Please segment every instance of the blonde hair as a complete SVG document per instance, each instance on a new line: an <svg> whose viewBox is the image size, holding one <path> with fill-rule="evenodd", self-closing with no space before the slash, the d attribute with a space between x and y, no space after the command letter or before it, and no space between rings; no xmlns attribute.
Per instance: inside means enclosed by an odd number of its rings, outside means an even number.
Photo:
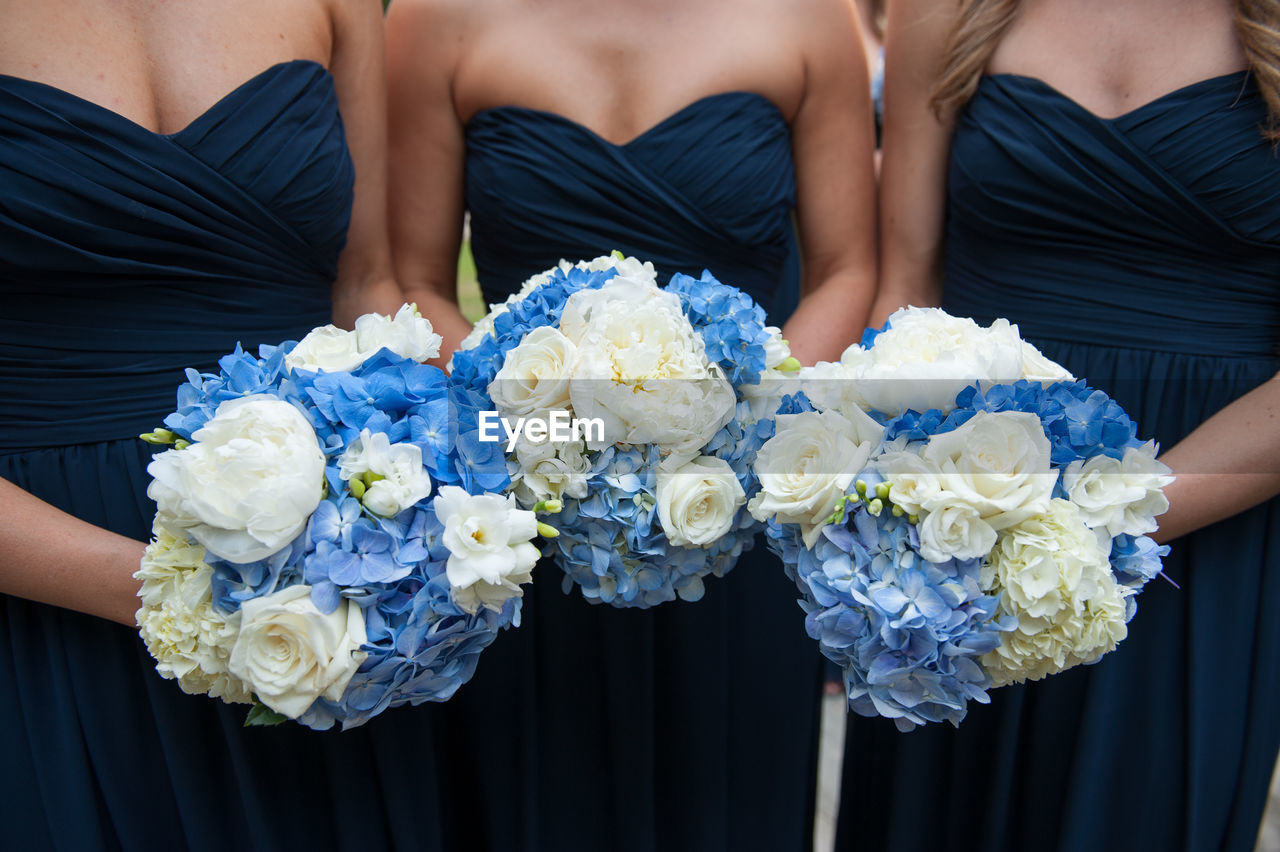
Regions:
<svg viewBox="0 0 1280 852"><path fill-rule="evenodd" d="M960 0L958 14L948 39L941 63L941 69L931 96L931 105L939 115L954 113L972 97L996 45L1017 17L1019 0ZM1280 0L1237 0L1235 20L1237 31L1252 73L1268 107L1268 119L1262 130L1264 137L1280 144Z"/></svg>

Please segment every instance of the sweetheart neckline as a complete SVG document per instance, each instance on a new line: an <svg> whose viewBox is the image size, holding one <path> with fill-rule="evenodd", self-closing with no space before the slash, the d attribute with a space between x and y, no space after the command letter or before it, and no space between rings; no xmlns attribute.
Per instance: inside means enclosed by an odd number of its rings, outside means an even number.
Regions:
<svg viewBox="0 0 1280 852"><path fill-rule="evenodd" d="M1123 121L1167 101L1202 88L1210 88L1236 78L1242 78L1240 90L1242 94L1251 70L1245 69L1198 80L1164 93L1116 116L1106 117L1092 111L1077 100L1041 78L1035 76L1008 72L983 75L982 80L1006 79L1036 86L1065 102L1098 122L1108 124Z"/></svg>
<svg viewBox="0 0 1280 852"><path fill-rule="evenodd" d="M615 142L603 136L591 128L573 119L554 111L515 105L501 105L477 110L464 124L468 129L482 116L490 113L511 112L542 116L581 130L593 138L615 149L625 149L654 134L694 110L719 99L742 98L762 103L774 111L781 122L788 124L782 112L772 100L760 93L744 90L734 90L705 95L686 104L624 142Z"/></svg>
<svg viewBox="0 0 1280 852"><path fill-rule="evenodd" d="M308 59L295 59L275 63L248 78L224 94L179 130L169 133L155 131L110 108L52 84L8 74L0 73L0 81L15 82L41 90L52 92L73 102L90 108L96 112L107 116L127 127L143 133L153 138L174 140L208 121L213 116L271 74L282 72L286 69L298 66L309 66L318 68L328 76L328 70L318 62Z"/></svg>

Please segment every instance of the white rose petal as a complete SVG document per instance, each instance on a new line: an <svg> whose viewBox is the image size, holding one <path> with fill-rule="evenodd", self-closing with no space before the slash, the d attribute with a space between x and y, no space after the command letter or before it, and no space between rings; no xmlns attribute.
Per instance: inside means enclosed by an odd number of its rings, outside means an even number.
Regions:
<svg viewBox="0 0 1280 852"><path fill-rule="evenodd" d="M699 456L681 465L662 465L658 471L656 494L660 523L669 541L676 546L703 548L729 533L739 508L747 501L742 486L728 463L720 458Z"/></svg>
<svg viewBox="0 0 1280 852"><path fill-rule="evenodd" d="M330 325L315 329L305 336L285 358L285 365L292 370L320 371L333 372L350 371L362 364L366 356L360 349L355 333Z"/></svg>
<svg viewBox="0 0 1280 852"><path fill-rule="evenodd" d="M454 601L465 611L475 614L482 605L497 612L509 598L523 595L519 584L531 582L531 572L540 553L531 541L537 533L537 521L533 512L519 509L512 495L503 496L495 494L471 495L458 486L443 486L432 503L444 528L443 541L450 553L446 568L446 574L453 588Z"/></svg>
<svg viewBox="0 0 1280 852"><path fill-rule="evenodd" d="M386 433L373 433L364 428L358 438L351 442L339 460L339 475L345 482L369 472L380 478L368 486L360 499L363 505L371 511L384 517L392 517L430 495L432 486L431 479L422 462L421 448L411 443L390 444Z"/></svg>
<svg viewBox="0 0 1280 852"><path fill-rule="evenodd" d="M364 617L359 606L345 598L331 614L321 613L311 601L311 588L305 585L295 585L242 604L240 632L230 656L229 666L232 673L248 684L261 702L276 712L296 720L321 696L339 702L351 678L368 654L360 649L366 641Z"/></svg>
<svg viewBox="0 0 1280 852"><path fill-rule="evenodd" d="M148 490L167 526L185 529L213 554L233 563L248 563L275 554L300 533L322 497L325 458L313 428L303 413L288 403L270 396L256 395L222 402L213 418L193 435L194 443L184 450L170 450L156 456L147 468L153 479Z"/></svg>

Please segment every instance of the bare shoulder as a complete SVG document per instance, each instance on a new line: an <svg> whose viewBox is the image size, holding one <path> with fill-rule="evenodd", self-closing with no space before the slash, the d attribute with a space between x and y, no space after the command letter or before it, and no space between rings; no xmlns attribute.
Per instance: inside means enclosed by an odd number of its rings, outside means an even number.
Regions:
<svg viewBox="0 0 1280 852"><path fill-rule="evenodd" d="M497 12L502 3L491 0L393 0L386 14L388 34L399 34L412 36L416 40L429 40L434 43L439 43L451 38L460 38L472 22Z"/></svg>

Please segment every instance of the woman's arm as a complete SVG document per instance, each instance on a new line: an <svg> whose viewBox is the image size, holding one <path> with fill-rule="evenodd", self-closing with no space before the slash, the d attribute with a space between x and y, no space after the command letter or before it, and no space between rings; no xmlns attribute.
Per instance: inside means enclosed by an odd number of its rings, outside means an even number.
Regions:
<svg viewBox="0 0 1280 852"><path fill-rule="evenodd" d="M874 127L866 65L854 9L846 0L816 0L795 14L803 22L805 50L805 91L791 123L797 185L797 217L803 261L803 287L799 306L783 328L794 355L803 363L838 359L845 348L859 338L874 296L876 279L875 220Z"/></svg>
<svg viewBox="0 0 1280 852"><path fill-rule="evenodd" d="M0 477L0 593L56 605L113 620L134 627L134 614L140 605L136 594L140 583L133 578L146 545L85 522L59 510Z"/></svg>
<svg viewBox="0 0 1280 852"><path fill-rule="evenodd" d="M396 273L407 297L416 302L442 337L441 359L446 361L472 327L457 307L457 262L464 208L463 188L464 132L453 105L452 84L463 14L450 3L430 0L397 0L391 7L387 22L389 121L390 234Z"/></svg>
<svg viewBox="0 0 1280 852"><path fill-rule="evenodd" d="M387 232L386 189L386 101L384 91L384 55L381 10L379 3L338 0L331 3L333 42L330 63L346 135L355 170L355 192L347 243L339 261L338 277L333 287L334 323L350 329L356 317L369 312L393 314L406 299L393 275Z"/></svg>
<svg viewBox="0 0 1280 852"><path fill-rule="evenodd" d="M1153 537L1162 542L1171 540L1250 508L1280 493L1280 374L1226 406L1160 457L1173 469L1177 479L1164 490L1170 502L1170 510L1158 518L1160 528Z"/></svg>
<svg viewBox="0 0 1280 852"><path fill-rule="evenodd" d="M870 314L870 324L879 328L894 310L910 303L919 306L938 305L940 298L947 169L953 123L950 117L938 118L929 102L939 69L939 61L954 20L957 4L925 0L898 0L889 4L885 52L884 115L880 196L880 273L878 293Z"/></svg>

